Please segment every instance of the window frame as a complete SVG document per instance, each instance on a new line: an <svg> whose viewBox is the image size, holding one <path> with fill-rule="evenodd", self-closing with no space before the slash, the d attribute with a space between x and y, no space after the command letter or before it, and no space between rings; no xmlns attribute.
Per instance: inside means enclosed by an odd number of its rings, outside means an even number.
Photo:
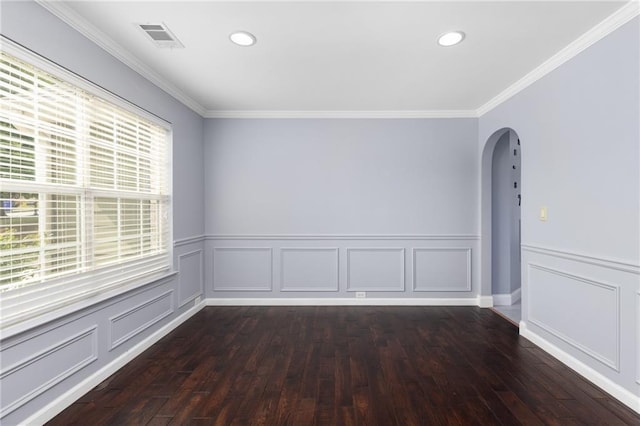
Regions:
<svg viewBox="0 0 640 426"><path fill-rule="evenodd" d="M120 295L176 275L174 264L173 223L173 131L171 123L79 75L1 35L0 36L0 50L113 105L163 128L166 132L166 186L167 190L166 211L166 252L95 268L89 271L72 273L42 280L17 288L7 290L0 294L0 333L5 338ZM55 184L48 186L29 181L16 181L12 188L19 187L27 192L50 193ZM71 195L79 195L81 204L83 189L66 187L62 192ZM95 193L100 193L100 189L96 189Z"/></svg>

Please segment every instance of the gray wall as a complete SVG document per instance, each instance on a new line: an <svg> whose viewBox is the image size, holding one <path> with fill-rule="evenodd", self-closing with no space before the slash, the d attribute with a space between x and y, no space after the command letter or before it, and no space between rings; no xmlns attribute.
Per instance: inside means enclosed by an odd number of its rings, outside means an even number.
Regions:
<svg viewBox="0 0 640 426"><path fill-rule="evenodd" d="M477 190L474 184L478 173L476 137L477 119L399 119L377 120L343 119L208 119L205 124L206 200L206 234L477 234Z"/></svg>
<svg viewBox="0 0 640 426"><path fill-rule="evenodd" d="M2 2L1 28L2 34L36 52L172 123L173 131L173 204L174 238L201 237L181 242L174 248L174 265L179 274L101 303L11 337L3 336L0 356L2 360L1 423L7 425L18 424L119 357L194 306L194 299L203 292L203 246L202 237L204 230L202 139L203 119L63 23L34 2Z"/></svg>
<svg viewBox="0 0 640 426"><path fill-rule="evenodd" d="M207 292L210 297L271 298L353 298L356 291L368 292L367 297L386 298L462 298L473 304L478 293L477 270L478 264L477 119L396 119L383 120L329 119L208 119L205 125L205 182L207 249Z"/></svg>
<svg viewBox="0 0 640 426"><path fill-rule="evenodd" d="M522 243L523 317L525 333L542 338L625 390L621 393L630 397L639 395L638 308L640 241L640 137L639 20L636 18L479 119L479 141L482 147L494 132L505 127L516 130L522 145ZM548 222L537 219L541 206L548 206Z"/></svg>

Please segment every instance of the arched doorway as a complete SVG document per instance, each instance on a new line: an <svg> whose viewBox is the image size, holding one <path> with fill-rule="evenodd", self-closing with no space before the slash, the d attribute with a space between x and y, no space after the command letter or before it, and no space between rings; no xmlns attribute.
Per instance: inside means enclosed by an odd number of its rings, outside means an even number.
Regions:
<svg viewBox="0 0 640 426"><path fill-rule="evenodd" d="M520 252L521 160L520 140L516 132L508 128L503 128L491 135L484 147L482 159L482 252L481 256L482 282L482 296L490 296L495 310L518 325L521 318L520 297L521 275Z"/></svg>

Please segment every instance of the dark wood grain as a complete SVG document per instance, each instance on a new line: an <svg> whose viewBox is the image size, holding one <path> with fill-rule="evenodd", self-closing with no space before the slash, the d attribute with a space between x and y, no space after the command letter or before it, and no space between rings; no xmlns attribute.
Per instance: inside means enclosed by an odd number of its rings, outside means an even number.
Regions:
<svg viewBox="0 0 640 426"><path fill-rule="evenodd" d="M640 417L632 411L518 334L517 328L489 310L469 307L207 307L54 418L51 425L357 425L584 425L588 424L639 425Z"/></svg>

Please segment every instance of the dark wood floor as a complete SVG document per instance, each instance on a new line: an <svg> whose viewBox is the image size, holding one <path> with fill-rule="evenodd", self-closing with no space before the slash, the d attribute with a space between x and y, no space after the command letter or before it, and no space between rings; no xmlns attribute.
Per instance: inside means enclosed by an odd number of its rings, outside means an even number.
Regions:
<svg viewBox="0 0 640 426"><path fill-rule="evenodd" d="M640 417L520 336L514 326L490 310L466 307L207 307L56 417L51 425L122 425L209 424L230 425L465 425L474 424L537 425L640 424Z"/></svg>

